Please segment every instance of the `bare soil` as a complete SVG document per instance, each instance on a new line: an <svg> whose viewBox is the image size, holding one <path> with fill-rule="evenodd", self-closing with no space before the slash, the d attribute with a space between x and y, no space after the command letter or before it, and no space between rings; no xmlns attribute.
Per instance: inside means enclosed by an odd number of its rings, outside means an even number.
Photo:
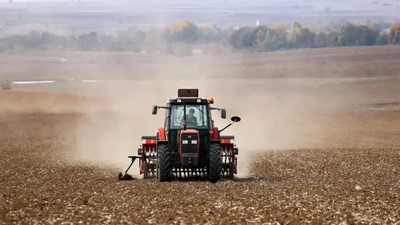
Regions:
<svg viewBox="0 0 400 225"><path fill-rule="evenodd" d="M217 224L274 222L284 224L316 223L320 224L344 222L349 223L398 223L400 219L400 148L357 148L349 149L331 148L270 151L265 152L254 158L249 176L245 178L238 178L234 181L224 181L214 184L203 181L176 181L169 183L158 183L154 180L137 180L121 183L117 179L117 168L74 162L72 134L83 115L77 114L40 114L3 115L1 123L2 131L0 138L1 149L0 153L1 161L0 189L1 189L0 219L2 223L56 223L64 221L87 224L110 223L184 223L195 224L208 223Z"/></svg>
<svg viewBox="0 0 400 225"><path fill-rule="evenodd" d="M82 67L58 67L67 74L84 74L82 68L88 68L89 78L97 78L92 72L99 68L99 79L105 78L104 63L118 61L121 68L112 75L120 81L87 85L77 82L60 82L53 85L14 86L14 91L0 91L0 224L60 223L65 222L89 224L109 223L116 224L205 224L260 224L264 223L287 224L366 224L377 223L400 224L400 105L399 48L367 48L351 48L268 53L232 54L214 62L218 57L204 56L181 58L124 54L90 53L89 61L87 53L66 53ZM158 183L154 180L137 179L129 182L118 182L117 175L130 163L126 156L135 153L142 135L153 135L165 118L161 115L155 117L150 114L152 104L161 105L182 86L199 87L201 96L215 97L217 106L226 107L229 115L240 115L243 121L229 129L229 134L234 134L239 148L239 173L234 181L223 181L213 184L203 181L175 181L168 183ZM11 62L0 75L9 78L35 78L26 67L16 67L19 59L33 66L42 59L28 54L14 55L12 60L1 53L0 58ZM154 72L150 77L135 74L125 80L130 67L139 73ZM215 122L221 128L227 123L214 114ZM42 63L57 71L57 64ZM42 78L60 78L54 77L47 71ZM137 165L133 165L132 173L137 175ZM205 72L204 77L198 77L201 71ZM178 62L184 62L180 71ZM39 52L33 54L55 54ZM167 75L162 77L163 69Z"/></svg>

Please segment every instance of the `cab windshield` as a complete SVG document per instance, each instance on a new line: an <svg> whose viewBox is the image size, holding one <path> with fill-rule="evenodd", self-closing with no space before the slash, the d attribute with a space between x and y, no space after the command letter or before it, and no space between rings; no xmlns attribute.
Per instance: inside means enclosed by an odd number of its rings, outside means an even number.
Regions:
<svg viewBox="0 0 400 225"><path fill-rule="evenodd" d="M186 104L186 114L187 128L190 129L208 129L208 123L207 108L205 104L202 105L198 104ZM184 113L184 105L173 105L171 106L170 125L170 129L183 129Z"/></svg>

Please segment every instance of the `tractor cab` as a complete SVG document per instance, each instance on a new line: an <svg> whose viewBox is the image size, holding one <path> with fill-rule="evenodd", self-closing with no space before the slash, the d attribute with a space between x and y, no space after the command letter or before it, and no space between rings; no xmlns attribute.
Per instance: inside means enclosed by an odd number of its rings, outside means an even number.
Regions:
<svg viewBox="0 0 400 225"><path fill-rule="evenodd" d="M208 143L210 139L210 134L209 130L212 125L210 124L211 120L209 116L209 108L207 103L195 103L189 102L185 103L186 98L179 103L175 102L170 104L170 108L166 113L166 124L165 129L167 138L173 154L178 153L179 152L181 159L183 165L197 165L200 156L204 156Z"/></svg>
<svg viewBox="0 0 400 225"><path fill-rule="evenodd" d="M165 107L153 106L153 114L156 114L158 108L162 108L166 109L164 130L158 129L165 133L165 140L167 140L171 151L171 155L175 160L180 162L184 166L197 166L207 160L208 150L214 128L211 116L211 110L221 110L225 113L224 109L213 108L210 106L215 101L212 99L203 99L198 97L198 89L178 89L178 98L170 99ZM226 117L222 115L224 119Z"/></svg>

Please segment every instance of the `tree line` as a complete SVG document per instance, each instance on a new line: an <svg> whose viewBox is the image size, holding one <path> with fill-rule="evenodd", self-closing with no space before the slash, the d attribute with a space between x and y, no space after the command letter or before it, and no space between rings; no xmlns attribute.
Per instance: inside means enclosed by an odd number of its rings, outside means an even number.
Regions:
<svg viewBox="0 0 400 225"><path fill-rule="evenodd" d="M67 36L59 35L48 32L41 32L33 31L25 35L14 35L0 38L0 51L9 50L22 49L26 50L33 49L59 49L93 51L116 51L139 52L143 51L150 52L155 51L172 52L171 47L175 44L183 43L187 45L218 44L234 50L244 50L271 51L285 49L308 48L318 48L344 46L362 46L396 44L400 44L400 23L394 23L387 29L382 29L379 25L374 23L358 24L347 23L329 31L322 31L318 29L305 27L297 22L292 24L290 28L286 25L282 24L278 24L267 26L233 28L229 28L224 30L216 26L198 26L192 23L186 22L173 23L169 28L163 29L152 29L145 31L134 29L128 29L113 35L100 34L96 32L91 32L78 35L71 35Z"/></svg>
<svg viewBox="0 0 400 225"><path fill-rule="evenodd" d="M321 31L314 31L301 25L300 23L296 22L291 27L289 31L287 30L286 26L270 27L263 26L257 27L243 27L235 31L230 35L229 40L230 45L238 49L256 49L262 51L268 51L282 49L309 48L319 48L345 46L366 46L377 45L400 44L400 26L396 23L389 28L388 32L380 29L378 25L373 23L360 25L350 24L346 24L339 27L338 29L327 32Z"/></svg>

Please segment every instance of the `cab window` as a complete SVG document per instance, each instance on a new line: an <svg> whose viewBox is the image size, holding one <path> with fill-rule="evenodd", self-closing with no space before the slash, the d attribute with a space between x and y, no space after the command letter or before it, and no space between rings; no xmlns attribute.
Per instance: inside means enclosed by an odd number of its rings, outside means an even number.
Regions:
<svg viewBox="0 0 400 225"><path fill-rule="evenodd" d="M190 129L208 129L208 122L207 109L206 105L187 104L186 107L186 112L187 128ZM183 129L184 113L184 105L172 105L171 108L170 129Z"/></svg>

